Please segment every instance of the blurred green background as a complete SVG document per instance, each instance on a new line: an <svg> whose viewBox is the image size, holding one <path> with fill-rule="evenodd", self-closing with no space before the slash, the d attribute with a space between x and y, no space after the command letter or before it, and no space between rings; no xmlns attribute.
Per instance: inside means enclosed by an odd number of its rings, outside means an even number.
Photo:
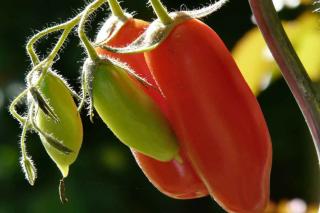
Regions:
<svg viewBox="0 0 320 213"><path fill-rule="evenodd" d="M37 31L70 18L81 8L85 5L85 1L73 0L68 1L58 0L50 0L44 1L36 0L28 1L12 0L2 2L0 8L0 160L0 213L15 212L98 212L123 213L134 212L145 213L149 212L164 213L224 212L210 197L194 200L184 201L171 199L163 195L154 188L139 169L127 147L121 144L96 115L94 124L90 123L87 118L83 118L85 131L84 142L78 159L71 167L70 175L66 181L67 192L70 202L61 206L58 195L58 183L61 175L56 167L46 154L37 135L33 134L29 135L27 141L28 149L34 160L38 169L38 178L34 187L30 187L19 167L19 148L18 143L21 130L18 124L8 113L8 104L24 87L24 76L30 67L30 63L24 49L27 39ZM275 203L284 199L301 198L309 204L317 203L319 199L320 177L316 156L309 132L305 124L302 116L283 79L278 80L260 94L258 98L266 118L272 138L274 155L271 179L271 198ZM206 23L216 30L231 50L239 39L250 29L254 27L251 21L251 14L247 0L231 0L223 9L204 19ZM74 35L68 43L54 67L68 79L69 83L79 91L78 74L85 55L80 47L77 39ZM155 17L150 7L146 7L146 0L128 0L121 3L129 11L136 11L136 17L151 20ZM177 10L181 8L198 8L211 2L206 0L162 0L169 10ZM284 9L279 15L285 19L295 19L306 7L302 6L294 9ZM105 11L100 11L92 23L92 28L87 29L94 35L100 22L109 14ZM47 53L57 35L46 41L37 46L43 55Z"/></svg>

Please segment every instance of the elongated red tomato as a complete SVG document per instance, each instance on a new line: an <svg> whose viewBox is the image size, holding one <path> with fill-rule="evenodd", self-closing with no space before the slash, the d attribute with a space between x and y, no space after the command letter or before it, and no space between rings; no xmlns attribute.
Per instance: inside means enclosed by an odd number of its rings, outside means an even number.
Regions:
<svg viewBox="0 0 320 213"><path fill-rule="evenodd" d="M191 166L186 156L182 151L180 154L184 163L180 163L175 160L168 162L160 162L133 150L132 148L132 152L137 162L144 173L155 187L160 191L168 196L179 199L189 199L201 197L208 195L208 192L206 188ZM117 47L121 47L128 44L137 38L148 27L148 23L141 20L133 19L128 19L116 35L108 41L108 45ZM148 82L155 86L155 83L146 64L143 54L114 54L100 48L96 48L99 54L110 56L118 59L128 64L138 74L142 77L146 78ZM160 107L163 113L167 116L168 112L166 102L160 92L153 88L149 87L145 87L145 91L153 98Z"/></svg>
<svg viewBox="0 0 320 213"><path fill-rule="evenodd" d="M229 52L217 34L205 24L195 19L188 19L174 27L168 36L156 49L144 54L148 65L167 101L168 107L173 111L170 117L173 124L173 128L179 139L182 149L185 149L193 167L204 182L213 198L229 212L254 213L263 211L269 200L269 181L271 166L271 157L272 153L269 133L262 113L256 99L246 84Z"/></svg>

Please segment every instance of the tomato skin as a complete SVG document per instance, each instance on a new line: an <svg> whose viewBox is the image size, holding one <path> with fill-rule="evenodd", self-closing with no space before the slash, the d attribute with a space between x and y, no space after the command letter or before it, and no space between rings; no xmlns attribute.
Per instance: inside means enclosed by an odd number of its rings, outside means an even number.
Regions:
<svg viewBox="0 0 320 213"><path fill-rule="evenodd" d="M208 195L208 191L195 172L187 159L184 152L180 152L181 157L184 161L183 163L173 160L169 162L162 162L154 160L132 149L132 152L136 161L143 172L150 182L160 191L164 194L172 198L179 199L193 199L203 197Z"/></svg>
<svg viewBox="0 0 320 213"><path fill-rule="evenodd" d="M42 112L42 110L38 110L36 117L36 123L42 131L52 135L53 137L57 139L65 146L73 151L69 154L63 154L51 146L44 137L40 135L41 140L48 154L57 165L65 178L68 175L69 167L76 159L81 148L83 137L83 130L81 118L76 105L70 92L66 85L53 73L49 71L43 81L40 85L39 89L41 93L47 100L59 120L57 123Z"/></svg>
<svg viewBox="0 0 320 213"><path fill-rule="evenodd" d="M190 199L207 196L208 195L208 191L191 166L189 160L183 151L180 149L180 155L184 163L180 163L174 160L167 162L160 162L132 149L131 150L139 166L152 184L160 191L170 197L178 199ZM148 27L149 23L136 19L128 19L118 33L108 41L107 45L119 47L124 46L130 43L143 33L146 28ZM127 63L136 73L145 78L150 83L156 87L156 84L145 61L143 53L137 54L118 54L112 53L100 48L96 49L99 54L113 57ZM145 92L150 95L161 109L162 113L167 117L170 123L170 119L168 116L168 109L164 98L160 92L150 87L145 87Z"/></svg>
<svg viewBox="0 0 320 213"><path fill-rule="evenodd" d="M185 149L190 160L197 173L205 184L213 198L228 211L246 213L263 212L269 200L269 182L271 166L272 151L270 138L264 118L256 99L245 82L231 55L217 34L205 24L195 19L190 19L177 25L168 36L156 49L144 54L149 68L166 98L168 106L172 111L171 116L173 127L179 139L182 149Z"/></svg>

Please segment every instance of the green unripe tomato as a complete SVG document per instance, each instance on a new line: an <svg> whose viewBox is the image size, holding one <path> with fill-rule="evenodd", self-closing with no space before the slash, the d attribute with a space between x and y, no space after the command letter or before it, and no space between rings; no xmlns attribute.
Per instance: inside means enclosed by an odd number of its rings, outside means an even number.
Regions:
<svg viewBox="0 0 320 213"><path fill-rule="evenodd" d="M93 104L96 110L102 119L117 137L126 145L142 153L160 161L169 161L177 157L179 149L176 137L170 128L167 121L160 111L160 110L154 102L144 91L141 84L136 80L130 76L125 68L116 65L107 60L101 60L96 63L87 58L83 68L85 73L91 73L92 80L91 84Z"/></svg>
<svg viewBox="0 0 320 213"><path fill-rule="evenodd" d="M65 154L50 145L45 137L40 134L41 140L47 152L51 158L56 164L65 178L68 175L69 167L76 159L82 144L83 136L83 130L81 118L69 89L61 79L53 72L48 72L44 79L41 83L39 87L40 92L59 120L57 121L47 116L43 111L39 109L35 120L38 127L44 132L50 135L62 143L66 147L73 151L68 154Z"/></svg>

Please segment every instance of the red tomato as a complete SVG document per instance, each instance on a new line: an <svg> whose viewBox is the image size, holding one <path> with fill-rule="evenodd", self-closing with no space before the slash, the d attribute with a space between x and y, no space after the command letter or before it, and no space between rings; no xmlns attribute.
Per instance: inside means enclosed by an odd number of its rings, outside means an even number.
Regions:
<svg viewBox="0 0 320 213"><path fill-rule="evenodd" d="M271 166L272 151L269 133L262 113L258 103L242 76L231 55L219 37L210 27L195 19L189 19L174 27L168 36L156 49L145 53L147 64L165 97L168 106L172 112L170 116L172 126L178 137L182 148L186 151L194 169L205 184L214 199L229 212L248 213L263 212L269 200L269 182Z"/></svg>
<svg viewBox="0 0 320 213"><path fill-rule="evenodd" d="M191 166L186 156L182 151L180 154L184 163L180 163L176 161L165 162L161 162L153 159L133 150L131 150L137 162L144 173L153 185L161 192L173 198L182 199L189 199L201 197L208 195L208 192L206 188ZM121 47L133 42L138 36L142 34L149 24L141 20L133 19L128 19L126 22L115 36L106 43L110 46ZM148 82L156 87L156 84L146 64L143 53L139 54L114 54L100 48L97 48L97 52L102 55L110 56L128 64L134 71L142 77L146 78ZM167 105L164 98L159 91L151 87L145 87L145 91L152 97L159 106L164 114L167 116L168 112Z"/></svg>

